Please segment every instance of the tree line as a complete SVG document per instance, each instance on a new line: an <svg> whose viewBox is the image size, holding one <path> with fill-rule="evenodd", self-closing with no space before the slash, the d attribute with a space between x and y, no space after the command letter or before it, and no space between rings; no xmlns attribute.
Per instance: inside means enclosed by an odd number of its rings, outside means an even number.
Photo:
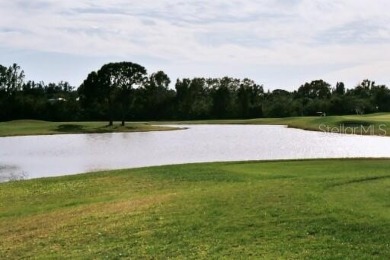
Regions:
<svg viewBox="0 0 390 260"><path fill-rule="evenodd" d="M129 62L106 63L97 71L92 71L79 87L71 86L68 82L50 83L26 81L24 72L16 63L8 67L0 65L0 121L20 119L35 119L55 121L71 121L106 120L111 124L116 120L121 121L123 126L127 120L181 120L204 119L223 119L302 116L359 114L377 112L390 112L390 89L384 85L378 85L373 81L365 80L353 88L347 89L343 83L339 82L334 86L320 79L305 83L292 92L280 89L264 91L264 86L257 83L250 79L239 79L230 77L216 78L201 78L203 77L177 79L174 88L170 87L171 81L168 75L162 71L155 72L149 75L144 67L138 64Z"/></svg>

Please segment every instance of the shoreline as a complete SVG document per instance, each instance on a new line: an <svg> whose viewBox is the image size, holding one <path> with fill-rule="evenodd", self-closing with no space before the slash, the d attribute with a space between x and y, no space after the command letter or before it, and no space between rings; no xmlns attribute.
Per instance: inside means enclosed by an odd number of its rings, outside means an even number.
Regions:
<svg viewBox="0 0 390 260"><path fill-rule="evenodd" d="M119 122L115 122L113 126L107 126L106 122L54 122L34 120L20 120L4 122L0 122L0 137L16 136L39 135L73 134L114 133L180 130L181 129L169 127L169 125L216 124L271 125L283 125L289 128L294 128L304 130L330 133L349 134L361 135L390 136L390 113L376 113L378 114L316 117L299 117L277 118L269 118L213 120L172 121L161 121L127 122L127 125L123 127L119 125Z"/></svg>

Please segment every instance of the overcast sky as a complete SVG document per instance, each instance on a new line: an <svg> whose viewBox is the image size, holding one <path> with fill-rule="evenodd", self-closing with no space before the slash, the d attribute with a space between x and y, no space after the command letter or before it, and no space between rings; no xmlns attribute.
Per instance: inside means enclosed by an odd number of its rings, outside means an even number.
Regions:
<svg viewBox="0 0 390 260"><path fill-rule="evenodd" d="M389 86L390 80L390 0L210 0L132 0L10 0L0 2L0 65L7 66L17 62L25 71L26 79L49 82L67 81L78 87L91 71L97 70L105 63L119 61L130 61L144 66L150 73L160 70L165 71L174 83L177 78L201 76L206 77L217 77L228 76L242 78L251 78L268 89L280 88L289 90L296 89L305 82L317 79L322 79L332 84L342 80L350 88L367 78Z"/></svg>

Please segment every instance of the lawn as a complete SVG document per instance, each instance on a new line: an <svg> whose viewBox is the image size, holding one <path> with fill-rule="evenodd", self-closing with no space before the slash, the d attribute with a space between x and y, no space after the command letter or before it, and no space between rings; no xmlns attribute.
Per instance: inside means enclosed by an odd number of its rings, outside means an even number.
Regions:
<svg viewBox="0 0 390 260"><path fill-rule="evenodd" d="M334 116L328 116L322 117L318 116L312 117L298 117L276 118L240 119L242 120L213 120L189 121L181 122L188 124L248 124L271 125L287 125L287 127L316 131L363 135L371 135L390 136L390 113L374 113L376 114L358 115Z"/></svg>
<svg viewBox="0 0 390 260"><path fill-rule="evenodd" d="M112 126L107 126L107 122L53 122L33 120L20 120L5 122L0 122L0 137L5 136L30 135L55 134L92 133L125 132L154 131L176 129L171 127L163 127L167 124L247 124L270 125L286 125L293 128L316 131L335 132L349 134L390 136L390 113L375 113L377 114L361 115L335 116L319 117L299 117L277 118L242 119L222 120L203 120L163 122L159 121L153 122L129 122L124 128L117 123Z"/></svg>
<svg viewBox="0 0 390 260"><path fill-rule="evenodd" d="M95 173L61 177L9 182L0 184L0 259L43 258L96 259L104 258L163 259L170 258L217 259L221 258L238 259L390 259L390 160L380 159L349 159L345 160L323 160L211 163L155 167Z"/></svg>
<svg viewBox="0 0 390 260"><path fill-rule="evenodd" d="M174 128L151 125L147 123L128 123L124 126L120 126L120 123L116 123L112 126L108 126L106 122L52 122L36 120L14 120L16 121L0 122L0 137L5 136L37 135L67 134L96 133L126 132L158 131L163 130L170 130Z"/></svg>

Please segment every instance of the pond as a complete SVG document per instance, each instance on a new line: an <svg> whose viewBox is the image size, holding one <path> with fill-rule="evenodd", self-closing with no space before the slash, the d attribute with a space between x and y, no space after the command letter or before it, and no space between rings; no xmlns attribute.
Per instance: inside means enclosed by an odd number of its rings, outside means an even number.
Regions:
<svg viewBox="0 0 390 260"><path fill-rule="evenodd" d="M307 131L279 126L249 125L187 125L188 129L173 131L130 133L89 134L9 137L0 138L0 181L67 175L102 170L199 162L292 159L317 158L377 157L390 157L390 137L346 135Z"/></svg>

